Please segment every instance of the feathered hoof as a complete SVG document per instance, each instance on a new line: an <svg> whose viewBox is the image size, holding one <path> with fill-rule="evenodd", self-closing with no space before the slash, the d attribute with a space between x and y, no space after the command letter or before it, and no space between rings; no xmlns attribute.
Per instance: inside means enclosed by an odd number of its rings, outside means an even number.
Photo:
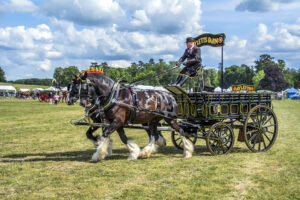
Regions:
<svg viewBox="0 0 300 200"><path fill-rule="evenodd" d="M153 149L152 145L150 146L148 145L145 147L144 148L141 152L138 158L140 159L144 159L149 158L151 154Z"/></svg>
<svg viewBox="0 0 300 200"><path fill-rule="evenodd" d="M99 157L98 152L95 152L92 157L91 159L92 160L90 161L95 163L99 161L100 160Z"/></svg>
<svg viewBox="0 0 300 200"><path fill-rule="evenodd" d="M152 154L153 154L158 152L159 146L160 145L155 144L153 145Z"/></svg>
<svg viewBox="0 0 300 200"><path fill-rule="evenodd" d="M96 148L98 147L100 143L101 137L98 133L96 136L96 141L92 140L91 140L94 145L95 149Z"/></svg>
<svg viewBox="0 0 300 200"><path fill-rule="evenodd" d="M112 150L113 146L113 140L109 139L108 150L107 157L114 155L113 154Z"/></svg>
<svg viewBox="0 0 300 200"><path fill-rule="evenodd" d="M157 145L160 146L166 146L166 141L164 137L159 135L159 137L157 141L156 142Z"/></svg>
<svg viewBox="0 0 300 200"><path fill-rule="evenodd" d="M128 160L134 160L138 159L138 158L140 154L140 147L132 140L128 140L127 142L127 146L129 150L130 153L128 157Z"/></svg>
<svg viewBox="0 0 300 200"><path fill-rule="evenodd" d="M192 143L184 137L182 137L183 145L183 149L184 149L183 153L183 157L186 158L191 158L194 150L194 146L193 143Z"/></svg>

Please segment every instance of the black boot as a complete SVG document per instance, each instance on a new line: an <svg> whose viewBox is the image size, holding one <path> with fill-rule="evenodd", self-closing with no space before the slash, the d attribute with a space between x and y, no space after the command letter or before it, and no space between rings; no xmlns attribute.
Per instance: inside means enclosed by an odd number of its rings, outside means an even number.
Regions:
<svg viewBox="0 0 300 200"><path fill-rule="evenodd" d="M178 85L179 83L182 79L182 75L178 75L176 80L174 84L172 85Z"/></svg>
<svg viewBox="0 0 300 200"><path fill-rule="evenodd" d="M178 84L176 85L182 86L184 83L188 78L187 76L182 76L182 78Z"/></svg>

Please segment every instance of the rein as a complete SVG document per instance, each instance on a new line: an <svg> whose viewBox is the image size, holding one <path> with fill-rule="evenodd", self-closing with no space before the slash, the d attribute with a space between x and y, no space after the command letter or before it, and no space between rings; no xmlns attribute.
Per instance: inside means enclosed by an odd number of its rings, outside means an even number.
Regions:
<svg viewBox="0 0 300 200"><path fill-rule="evenodd" d="M100 99L106 96L102 95L97 97L94 104L90 108L86 109L86 113L88 117L90 116L99 110L99 114L100 112L102 117L103 116L103 112L108 110L112 108L112 107L117 101L117 99L119 95L120 85L120 81L116 81L112 87L111 90L106 98L105 102L102 106ZM83 96L81 92L82 88L82 84L80 84L79 95L79 99L82 97L87 97L90 99L95 100L93 99L92 99L88 92ZM87 84L87 85L83 86L87 88L84 89L88 91L88 85L87 83L90 83L90 81L91 80L87 79L84 84ZM90 111L97 107L98 108L93 111Z"/></svg>

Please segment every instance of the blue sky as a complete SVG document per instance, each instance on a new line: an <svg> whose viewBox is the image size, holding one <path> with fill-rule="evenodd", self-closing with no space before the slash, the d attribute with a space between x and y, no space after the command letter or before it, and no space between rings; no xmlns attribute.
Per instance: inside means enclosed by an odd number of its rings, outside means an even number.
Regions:
<svg viewBox="0 0 300 200"><path fill-rule="evenodd" d="M4 69L8 81L23 78L51 78L56 67L77 66L81 69L85 69L93 61L101 62L105 61L116 67L128 67L131 62L147 61L151 58L157 60L162 57L165 61L176 61L184 51L185 46L184 42L186 37L208 32L213 33L226 33L224 52L224 67L243 64L254 65L254 61L262 54L267 53L278 59L286 60L287 67L299 69L300 65L300 0L294 0L141 0L34 0L0 0L0 66ZM202 59L205 66L211 68L217 68L220 61L220 48L202 47Z"/></svg>

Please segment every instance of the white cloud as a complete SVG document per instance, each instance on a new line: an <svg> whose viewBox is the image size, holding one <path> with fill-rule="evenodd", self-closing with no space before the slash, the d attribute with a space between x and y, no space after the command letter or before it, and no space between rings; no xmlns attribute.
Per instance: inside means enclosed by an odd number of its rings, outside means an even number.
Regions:
<svg viewBox="0 0 300 200"><path fill-rule="evenodd" d="M130 66L131 62L126 60L112 60L114 61L110 61L107 63L113 67L120 68L126 68Z"/></svg>
<svg viewBox="0 0 300 200"><path fill-rule="evenodd" d="M135 3L128 3L128 1L124 1L127 3L119 3L129 10L129 16L133 18L133 24L141 30L148 31L156 33L170 34L187 33L191 34L198 33L203 29L200 25L201 15L201 0L188 0L184 1L174 0L155 0L151 1L143 0L131 0ZM138 30L133 27L128 27L131 28Z"/></svg>
<svg viewBox="0 0 300 200"><path fill-rule="evenodd" d="M294 6L299 6L299 2L298 2L295 0L242 0L236 7L235 9L238 11L260 12L264 12L275 11L283 9L293 9L296 7Z"/></svg>
<svg viewBox="0 0 300 200"><path fill-rule="evenodd" d="M29 74L25 74L25 77L29 78L34 76L33 75L32 73L27 73Z"/></svg>
<svg viewBox="0 0 300 200"><path fill-rule="evenodd" d="M136 26L149 25L150 21L150 20L147 16L146 12L143 10L136 10L133 16L133 20L130 23L134 26Z"/></svg>
<svg viewBox="0 0 300 200"><path fill-rule="evenodd" d="M117 1L111 0L63 0L65 1L57 0L50 0L44 2L41 7L41 12L46 13L47 16L54 17L58 19L71 21L81 25L89 26L93 26L95 25L100 26L104 26L111 25L113 21L124 16L124 12Z"/></svg>
<svg viewBox="0 0 300 200"><path fill-rule="evenodd" d="M224 59L228 61L234 61L235 63L252 65L254 64L254 60L258 59L259 55L267 53L272 55L277 59L293 60L300 59L300 56L296 56L300 50L300 36L297 30L300 30L300 20L298 19L295 24L275 23L269 27L264 24L259 24L257 28L251 33L249 35L247 39L242 39L236 36L231 37L226 43L225 50L225 54ZM296 66L288 66L291 67L298 67Z"/></svg>
<svg viewBox="0 0 300 200"><path fill-rule="evenodd" d="M38 9L36 5L32 2L29 0L12 0L8 1L3 1L0 5L0 14L12 13L15 12L33 12L37 10Z"/></svg>

